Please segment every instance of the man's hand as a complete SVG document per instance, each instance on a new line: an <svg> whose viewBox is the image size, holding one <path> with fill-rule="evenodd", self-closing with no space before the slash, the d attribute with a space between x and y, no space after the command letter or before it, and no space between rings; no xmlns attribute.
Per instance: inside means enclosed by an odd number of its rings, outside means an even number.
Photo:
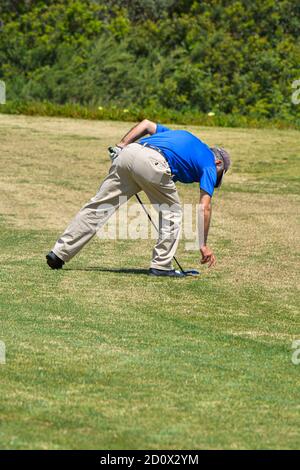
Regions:
<svg viewBox="0 0 300 470"><path fill-rule="evenodd" d="M201 264L205 264L208 263L208 267L211 267L215 265L216 264L216 260L215 256L212 251L208 246L204 245L200 248L201 256L202 254Z"/></svg>
<svg viewBox="0 0 300 470"><path fill-rule="evenodd" d="M117 158L122 149L122 147L118 146L113 147L109 147L108 150L109 156L112 162Z"/></svg>

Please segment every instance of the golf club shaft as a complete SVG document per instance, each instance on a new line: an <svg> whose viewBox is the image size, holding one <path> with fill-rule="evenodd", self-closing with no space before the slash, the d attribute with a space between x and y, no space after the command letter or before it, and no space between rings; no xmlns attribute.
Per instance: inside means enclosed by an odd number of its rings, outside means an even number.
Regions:
<svg viewBox="0 0 300 470"><path fill-rule="evenodd" d="M150 215L144 205L138 194L135 194L136 197L138 201L142 207L148 218L156 230L159 235L159 230L157 226L152 219ZM174 255L173 258L179 268L183 273L185 272L182 267Z"/></svg>

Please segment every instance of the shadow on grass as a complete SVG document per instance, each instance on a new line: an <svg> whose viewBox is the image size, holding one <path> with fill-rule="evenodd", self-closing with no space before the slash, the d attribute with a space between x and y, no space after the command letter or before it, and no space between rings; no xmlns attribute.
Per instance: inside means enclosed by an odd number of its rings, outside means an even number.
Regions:
<svg viewBox="0 0 300 470"><path fill-rule="evenodd" d="M93 267L87 267L85 268L64 268L64 271L85 271L106 272L112 273L131 274L139 274L146 275L150 274L148 269L130 268L113 268Z"/></svg>

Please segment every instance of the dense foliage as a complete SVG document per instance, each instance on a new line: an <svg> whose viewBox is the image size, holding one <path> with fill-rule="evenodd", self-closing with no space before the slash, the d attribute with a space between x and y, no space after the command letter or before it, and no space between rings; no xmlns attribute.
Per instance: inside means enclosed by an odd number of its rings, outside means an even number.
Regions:
<svg viewBox="0 0 300 470"><path fill-rule="evenodd" d="M175 0L36 0L0 0L0 78L6 82L8 99L15 101L49 101L55 104L73 103L80 105L158 110L169 109L176 111L242 115L254 118L272 118L293 121L299 120L300 108L291 102L293 80L300 79L300 3L293 0L213 0L207 1Z"/></svg>

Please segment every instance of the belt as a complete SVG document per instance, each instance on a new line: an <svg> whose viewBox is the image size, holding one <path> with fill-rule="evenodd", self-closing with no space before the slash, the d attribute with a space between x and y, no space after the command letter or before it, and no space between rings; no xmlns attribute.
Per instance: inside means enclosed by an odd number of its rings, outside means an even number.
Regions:
<svg viewBox="0 0 300 470"><path fill-rule="evenodd" d="M166 156L161 149L153 145L146 142L144 143L136 142L140 145L144 147L148 147L158 152L164 157L167 162L168 162L168 160Z"/></svg>

